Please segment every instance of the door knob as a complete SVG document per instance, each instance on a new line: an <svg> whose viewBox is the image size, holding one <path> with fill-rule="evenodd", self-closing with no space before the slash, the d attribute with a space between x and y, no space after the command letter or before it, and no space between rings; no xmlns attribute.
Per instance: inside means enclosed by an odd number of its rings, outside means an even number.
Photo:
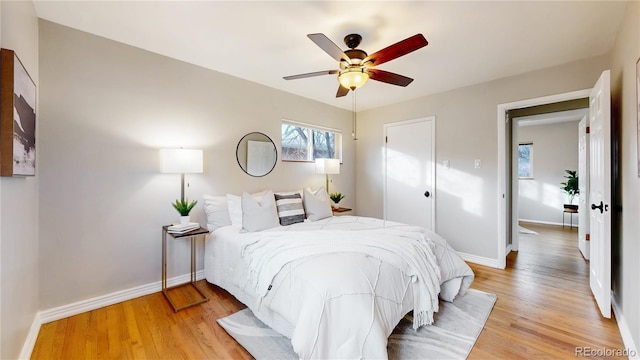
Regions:
<svg viewBox="0 0 640 360"><path fill-rule="evenodd" d="M601 214L603 213L604 209L604 205L602 201L601 200L600 205L596 206L595 204L591 204L591 209L594 210L599 209Z"/></svg>
<svg viewBox="0 0 640 360"><path fill-rule="evenodd" d="M430 196L430 192L429 191L425 191L424 196L428 198Z"/></svg>

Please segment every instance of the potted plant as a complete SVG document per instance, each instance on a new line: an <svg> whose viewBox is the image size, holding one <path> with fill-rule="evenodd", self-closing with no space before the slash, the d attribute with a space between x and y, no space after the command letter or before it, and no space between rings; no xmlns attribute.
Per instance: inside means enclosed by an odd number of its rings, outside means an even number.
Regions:
<svg viewBox="0 0 640 360"><path fill-rule="evenodd" d="M561 188L567 195L569 199L569 204L564 204L564 208L567 209L577 210L579 205L574 205L573 201L576 195L580 194L578 180L577 171L571 170L564 170L568 174L564 176L567 180L561 183Z"/></svg>
<svg viewBox="0 0 640 360"><path fill-rule="evenodd" d="M187 198L186 200L176 200L172 205L179 213L181 215L180 220L180 224L185 225L190 222L190 218L189 213L194 208L197 203L196 199L190 203Z"/></svg>
<svg viewBox="0 0 640 360"><path fill-rule="evenodd" d="M334 202L334 208L337 209L339 208L339 203L344 197L344 195L339 192L334 192L336 193L332 193L329 195L331 200Z"/></svg>

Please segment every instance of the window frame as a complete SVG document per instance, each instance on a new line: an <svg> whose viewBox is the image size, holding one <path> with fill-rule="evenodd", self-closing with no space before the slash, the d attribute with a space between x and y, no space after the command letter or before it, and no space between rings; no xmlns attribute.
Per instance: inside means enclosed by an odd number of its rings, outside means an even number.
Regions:
<svg viewBox="0 0 640 360"><path fill-rule="evenodd" d="M316 158L313 158L314 149L312 140L309 141L307 150L309 155L311 153L311 159L301 160L291 159L287 159L285 155L286 154L283 148L282 129L284 125L289 125L304 128L309 131L309 138L312 139L313 131L329 132L335 134L335 159L339 159L342 165L342 148L343 150L342 141L342 130L318 125L301 122L287 119L282 119L280 129L280 143L281 161L286 162L293 162L314 163Z"/></svg>
<svg viewBox="0 0 640 360"><path fill-rule="evenodd" d="M517 171L518 179L521 180L533 180L534 178L534 169L533 165L534 157L533 145L534 145L533 141L523 141L525 142L520 142L518 145L518 162ZM519 152L520 146L529 146L529 172L528 176L520 176L520 159Z"/></svg>

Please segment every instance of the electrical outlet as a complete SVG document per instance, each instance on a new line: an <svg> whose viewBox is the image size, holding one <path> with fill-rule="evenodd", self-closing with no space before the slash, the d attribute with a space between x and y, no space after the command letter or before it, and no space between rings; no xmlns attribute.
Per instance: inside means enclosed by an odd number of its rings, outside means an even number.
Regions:
<svg viewBox="0 0 640 360"><path fill-rule="evenodd" d="M450 169L450 161L448 160L444 160L443 163L443 167L446 169Z"/></svg>
<svg viewBox="0 0 640 360"><path fill-rule="evenodd" d="M475 170L476 169L480 169L481 167L481 161L480 159L476 159L474 163Z"/></svg>

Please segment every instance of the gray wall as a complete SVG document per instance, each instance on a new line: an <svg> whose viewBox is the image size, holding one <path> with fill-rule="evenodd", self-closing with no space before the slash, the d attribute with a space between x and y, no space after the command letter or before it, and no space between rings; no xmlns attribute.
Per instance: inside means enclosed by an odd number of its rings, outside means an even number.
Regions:
<svg viewBox="0 0 640 360"><path fill-rule="evenodd" d="M564 123L528 126L522 126L518 128L518 143L533 141L533 179L519 179L519 194L518 201L519 219L548 223L562 224L563 204L568 203L568 197L560 188L560 183L566 181L565 174L565 169L578 171L578 122L573 121ZM573 224L578 224L578 216L573 215ZM567 225L571 222L567 214L565 218ZM574 200L574 204L578 204L577 196Z"/></svg>
<svg viewBox="0 0 640 360"><path fill-rule="evenodd" d="M612 283L614 301L620 305L624 317L616 319L627 323L637 350L640 346L640 261L640 220L640 179L638 174L638 122L640 118L637 107L636 63L640 58L640 1L630 1L612 53L611 80L612 84L612 105L613 121L620 130L619 156L620 160L620 173L618 198L621 202L621 209L613 209L621 220L620 226L615 230L612 247L614 265ZM621 214L616 211L622 210Z"/></svg>
<svg viewBox="0 0 640 360"><path fill-rule="evenodd" d="M0 286L1 290L0 297L0 359L12 359L18 357L38 309L38 289L39 283L38 260L38 207L39 203L38 186L40 178L40 137L39 129L40 116L37 109L36 150L38 151L36 177L0 177ZM33 3L29 1L1 1L0 5L1 11L1 47L14 50L37 86L39 82L38 69L38 24Z"/></svg>
<svg viewBox="0 0 640 360"><path fill-rule="evenodd" d="M447 239L457 251L497 261L498 253L497 239L498 171L497 104L591 88L603 70L609 67L608 56L601 56L560 66L462 88L364 112L358 115L357 168L358 213L362 215L382 217L383 190L382 173L383 124L432 115L436 116L436 159L438 164L436 171L436 231ZM483 165L480 169L474 169L474 159L480 159ZM441 163L445 160L450 160L450 169L444 169Z"/></svg>
<svg viewBox="0 0 640 360"><path fill-rule="evenodd" d="M246 175L237 164L235 154L237 142L247 133L256 131L265 133L275 141L279 152L281 123L284 118L343 130L343 164L341 174L333 176L332 190L345 192L344 206L355 206L355 147L350 137L351 119L350 112L259 85L45 21L40 20L41 85L40 156L40 270L43 281L40 287L40 308L46 309L137 286L159 281L161 276L161 226L177 220L178 214L169 204L180 195L180 175L159 173L159 147L199 148L204 150L204 174L186 175L191 186L185 191L190 199L201 199L203 194L220 195L267 189L292 190L324 184L324 176L315 174L314 163L284 163L279 159L273 173L257 179ZM188 243L176 241L170 247L169 277L188 273ZM197 222L204 223L203 205L199 203L191 214ZM202 250L198 255L198 269L202 268Z"/></svg>

